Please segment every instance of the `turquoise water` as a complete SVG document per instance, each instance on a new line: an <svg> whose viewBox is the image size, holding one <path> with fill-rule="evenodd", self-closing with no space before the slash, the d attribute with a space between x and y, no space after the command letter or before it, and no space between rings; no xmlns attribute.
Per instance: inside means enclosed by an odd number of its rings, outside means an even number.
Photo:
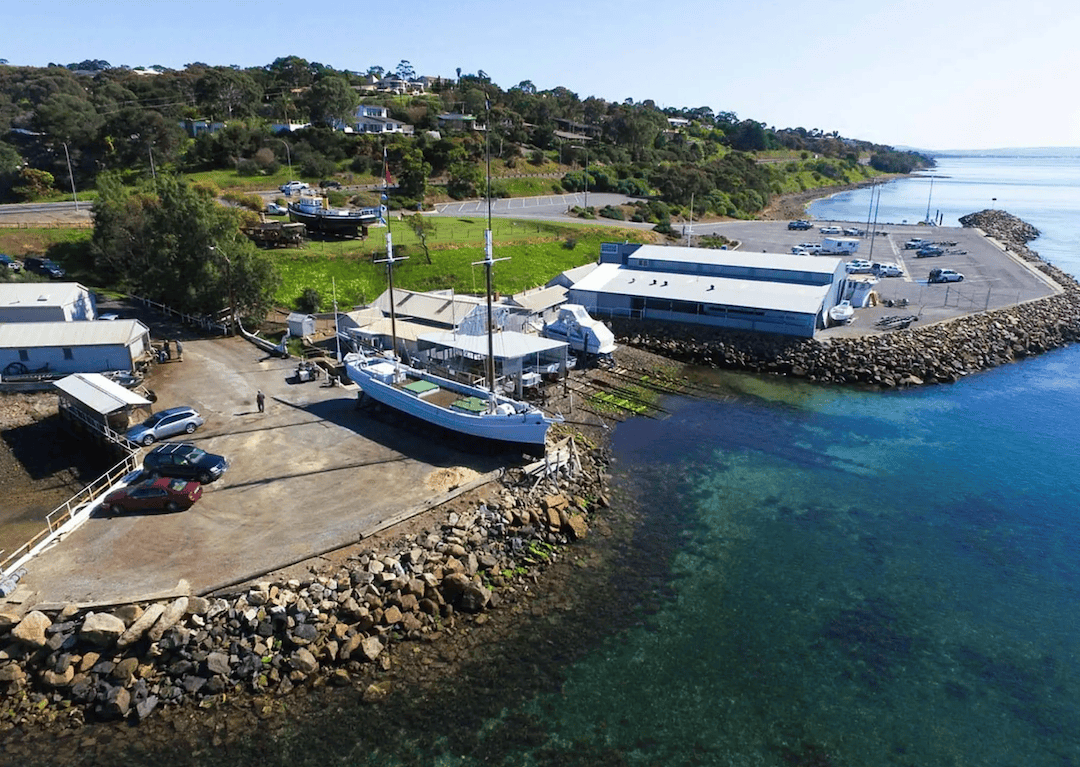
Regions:
<svg viewBox="0 0 1080 767"><path fill-rule="evenodd" d="M379 705L361 704L348 689L311 703L315 713L272 733L253 722L235 731L256 741L250 748L211 748L174 763L222 764L473 765L676 765L1061 767L1080 767L1080 393L1080 348L1069 348L945 385L904 392L868 393L724 372L697 371L727 395L717 400L671 399L666 420L632 420L615 428L612 493L617 505L637 508L639 527L602 583L585 583L595 572L583 567L577 594L542 594L546 609L520 618L520 636L480 643L452 677L435 670L431 687L402 690ZM1080 180L1080 160L1045 162L1039 158L942 158L935 190L954 217L986 207L990 198L1044 230L1035 248L1057 247L1057 265L1079 273L1080 195L1061 194ZM889 217L919 219L925 213L924 180L891 184ZM868 199L833 198L824 217L857 220ZM1012 197L986 194L996 178L1008 179ZM441 664L438 644L427 650Z"/></svg>
<svg viewBox="0 0 1080 767"><path fill-rule="evenodd" d="M642 626L616 634L568 670L559 693L538 696L523 708L548 731L543 746L565 756L582 749L626 765L1080 765L1080 453L1075 436L1080 432L1080 349L1071 348L944 386L899 393L862 393L734 374L705 374L735 395L730 401L675 400L669 420L628 422L616 429L616 485L637 496L647 511L646 536L667 536L672 546L669 598ZM1032 246L1076 274L1080 161L1055 158L941 158L934 189L949 225L964 214L996 204L1037 225L1045 235ZM925 213L927 181L914 179L885 187L879 220L919 220ZM870 197L857 191L814 207L816 217L858 220ZM521 763L546 763L533 749L520 753Z"/></svg>

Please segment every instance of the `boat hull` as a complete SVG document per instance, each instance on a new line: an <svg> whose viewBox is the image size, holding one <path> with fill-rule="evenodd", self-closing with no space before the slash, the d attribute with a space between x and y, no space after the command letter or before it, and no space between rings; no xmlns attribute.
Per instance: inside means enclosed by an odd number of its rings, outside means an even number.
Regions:
<svg viewBox="0 0 1080 767"><path fill-rule="evenodd" d="M307 209L291 202L288 207L289 215L291 221L304 224L308 231L339 236L358 236L362 228L365 234L367 227L378 222L378 214L362 211L350 212L344 215L336 211L316 209Z"/></svg>
<svg viewBox="0 0 1080 767"><path fill-rule="evenodd" d="M390 409L461 436L522 450L531 455L542 456L545 450L547 430L553 421L538 410L504 398L497 398L497 403L515 410L509 413L471 412L433 402L433 389L419 395L385 380L388 367L398 371L407 370L409 380L426 382L465 401L486 400L489 396L487 391L456 382L409 368L402 368L384 360L348 355L345 361L346 372L366 396Z"/></svg>

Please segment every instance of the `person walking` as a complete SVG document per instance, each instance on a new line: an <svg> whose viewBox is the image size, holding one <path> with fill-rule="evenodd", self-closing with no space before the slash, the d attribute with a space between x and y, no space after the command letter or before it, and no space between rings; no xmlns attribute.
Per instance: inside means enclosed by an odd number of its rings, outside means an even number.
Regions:
<svg viewBox="0 0 1080 767"><path fill-rule="evenodd" d="M177 358L178 361L182 361L183 347L181 342L178 338L175 342L175 346Z"/></svg>
<svg viewBox="0 0 1080 767"><path fill-rule="evenodd" d="M265 397L262 391L258 390L256 397L257 407L259 413L263 413L265 406Z"/></svg>

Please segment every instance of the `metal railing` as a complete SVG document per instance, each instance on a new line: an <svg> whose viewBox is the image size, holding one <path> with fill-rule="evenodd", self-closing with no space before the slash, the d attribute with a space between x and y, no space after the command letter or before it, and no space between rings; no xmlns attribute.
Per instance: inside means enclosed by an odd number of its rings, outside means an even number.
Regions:
<svg viewBox="0 0 1080 767"><path fill-rule="evenodd" d="M232 335L232 329L228 323L221 322L205 316L191 314L179 311L157 301L137 295L129 295L131 299L147 307L176 318L186 324L198 326L209 332L218 333L222 335Z"/></svg>
<svg viewBox="0 0 1080 767"><path fill-rule="evenodd" d="M138 468L140 463L135 452L127 454L123 459L106 473L85 487L46 516L46 527L24 544L0 561L0 572L5 578L8 574L7 569L11 564L27 553L54 533L77 513L85 508L110 489L117 480Z"/></svg>

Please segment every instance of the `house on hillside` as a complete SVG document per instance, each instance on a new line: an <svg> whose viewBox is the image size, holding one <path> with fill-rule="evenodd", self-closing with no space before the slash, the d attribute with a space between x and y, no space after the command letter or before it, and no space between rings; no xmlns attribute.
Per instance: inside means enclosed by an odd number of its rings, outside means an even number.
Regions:
<svg viewBox="0 0 1080 767"><path fill-rule="evenodd" d="M476 116L458 113L445 113L438 116L438 126L440 129L460 131L470 131L475 130Z"/></svg>
<svg viewBox="0 0 1080 767"><path fill-rule="evenodd" d="M52 282L44 283L33 282L29 283L0 283L0 323L43 322L65 322L97 319L96 304L93 293L82 284L71 282Z"/></svg>
<svg viewBox="0 0 1080 767"><path fill-rule="evenodd" d="M414 131L413 126L395 120L390 117L386 106L362 104L357 108L354 118L340 126L346 132L377 134L395 133L397 134L412 135Z"/></svg>

